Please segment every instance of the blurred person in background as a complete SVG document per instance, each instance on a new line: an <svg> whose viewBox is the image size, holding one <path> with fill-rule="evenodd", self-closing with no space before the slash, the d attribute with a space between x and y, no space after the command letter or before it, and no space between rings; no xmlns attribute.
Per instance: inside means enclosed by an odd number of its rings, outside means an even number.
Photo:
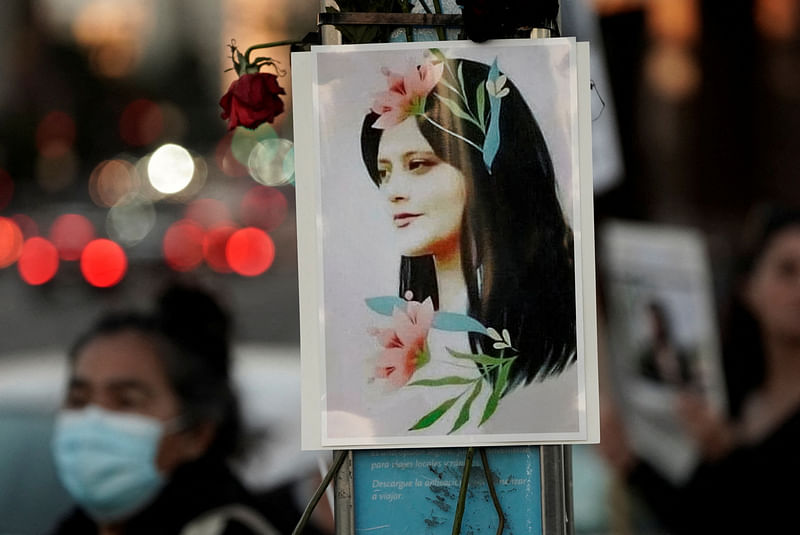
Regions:
<svg viewBox="0 0 800 535"><path fill-rule="evenodd" d="M671 484L646 462L636 457L627 439L622 421L610 400L601 410L602 420L600 450L609 463L624 479L670 533L795 533L795 493L790 491L800 478L800 354L800 209L773 206L756 209L747 232L745 252L736 266L725 340L724 362L729 399L729 414L724 418L689 392L680 398L678 409L686 428L698 443L703 457L688 481L678 486Z"/></svg>
<svg viewBox="0 0 800 535"><path fill-rule="evenodd" d="M155 313L122 312L103 317L93 328L79 338L69 354L69 376L66 396L56 421L52 447L60 479L78 506L56 526L55 534L139 534L270 535L278 533L258 511L252 497L229 468L228 461L239 452L241 429L238 402L230 381L229 316L208 292L186 285L173 285L160 295Z"/></svg>

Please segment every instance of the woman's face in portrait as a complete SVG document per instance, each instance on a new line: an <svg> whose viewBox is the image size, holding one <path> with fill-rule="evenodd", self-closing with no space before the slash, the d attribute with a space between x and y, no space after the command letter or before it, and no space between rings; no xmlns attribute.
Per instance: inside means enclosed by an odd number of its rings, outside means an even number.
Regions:
<svg viewBox="0 0 800 535"><path fill-rule="evenodd" d="M379 189L384 196L402 254L408 256L419 256L429 254L437 256L447 256L458 251L463 215L466 203L465 179L461 171L440 158L420 131L415 119L411 117L383 132L378 149L378 167L381 181Z"/></svg>
<svg viewBox="0 0 800 535"><path fill-rule="evenodd" d="M781 230L771 239L748 282L746 289L746 299L753 313L767 336L779 336L800 341L800 225Z"/></svg>

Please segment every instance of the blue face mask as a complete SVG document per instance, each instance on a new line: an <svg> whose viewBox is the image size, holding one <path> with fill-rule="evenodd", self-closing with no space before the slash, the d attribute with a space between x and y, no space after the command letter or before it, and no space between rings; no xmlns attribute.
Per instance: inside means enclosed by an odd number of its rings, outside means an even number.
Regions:
<svg viewBox="0 0 800 535"><path fill-rule="evenodd" d="M81 410L63 410L57 417L54 431L53 446L55 462L61 480L68 492L85 511L98 522L109 522L123 519L137 512L149 503L163 486L165 480L154 465L164 427L160 421L145 416L108 411L95 406L90 406Z"/></svg>

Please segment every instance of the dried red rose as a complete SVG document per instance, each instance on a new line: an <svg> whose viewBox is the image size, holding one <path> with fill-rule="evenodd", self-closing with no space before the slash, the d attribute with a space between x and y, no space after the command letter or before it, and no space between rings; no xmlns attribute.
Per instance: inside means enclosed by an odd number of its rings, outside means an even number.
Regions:
<svg viewBox="0 0 800 535"><path fill-rule="evenodd" d="M279 86L276 75L269 73L254 73L250 74L244 74L232 82L228 90L220 100L219 104L224 109L221 118L228 120L228 129L231 130L238 126L254 128L265 122L271 123L277 115L284 111L284 104L279 95L285 94L285 90Z"/></svg>

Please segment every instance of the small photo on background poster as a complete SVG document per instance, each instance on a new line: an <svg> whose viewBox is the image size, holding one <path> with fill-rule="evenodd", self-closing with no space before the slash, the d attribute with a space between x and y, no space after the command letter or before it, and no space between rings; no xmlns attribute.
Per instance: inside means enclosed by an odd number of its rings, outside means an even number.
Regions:
<svg viewBox="0 0 800 535"><path fill-rule="evenodd" d="M701 395L714 407L722 409L725 397L710 265L703 236L693 228L614 220L601 228L602 272L601 282L605 288L609 344L608 359L617 394L634 448L669 478L678 483L688 476L697 459L696 447L685 431L676 413L678 397L683 391Z"/></svg>
<svg viewBox="0 0 800 535"><path fill-rule="evenodd" d="M319 426L319 447L437 446L479 444L589 441L595 421L594 287L588 111L588 72L579 72L579 59L587 50L568 38L537 41L501 41L488 45L454 42L315 47L310 54L310 96L295 98L295 131L308 138L296 140L299 260L309 277L301 276L301 351L304 361L304 425ZM300 152L314 155L310 164Z"/></svg>

